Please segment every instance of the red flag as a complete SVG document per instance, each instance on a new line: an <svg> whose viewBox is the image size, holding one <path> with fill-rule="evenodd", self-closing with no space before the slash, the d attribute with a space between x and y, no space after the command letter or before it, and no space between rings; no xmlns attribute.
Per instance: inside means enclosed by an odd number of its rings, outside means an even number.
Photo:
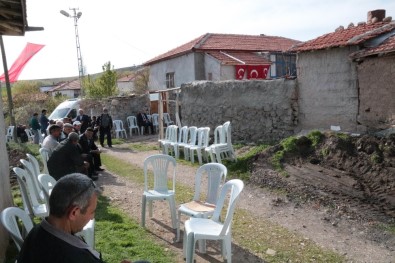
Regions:
<svg viewBox="0 0 395 263"><path fill-rule="evenodd" d="M246 69L247 69L246 65L235 65L236 79L239 80L243 79L245 75Z"/></svg>
<svg viewBox="0 0 395 263"><path fill-rule="evenodd" d="M18 78L23 69L29 60L39 51L45 46L43 45L35 44L31 43L27 43L24 49L8 71L9 77L9 81L12 82L16 82ZM5 76L3 73L0 77L0 81L5 81Z"/></svg>
<svg viewBox="0 0 395 263"><path fill-rule="evenodd" d="M250 79L266 79L267 75L270 65L248 65L247 68L247 78Z"/></svg>

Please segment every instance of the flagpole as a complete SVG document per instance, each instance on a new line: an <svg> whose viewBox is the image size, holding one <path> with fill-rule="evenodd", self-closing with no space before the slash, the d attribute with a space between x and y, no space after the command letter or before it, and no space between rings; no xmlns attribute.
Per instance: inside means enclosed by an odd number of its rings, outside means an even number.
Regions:
<svg viewBox="0 0 395 263"><path fill-rule="evenodd" d="M17 130L15 120L13 113L13 103L12 99L11 88L9 78L7 63L3 40L3 36L1 34L0 36L0 45L3 63L4 73L6 86L9 109L10 121L11 125L15 127L13 130L13 137L15 142L17 142Z"/></svg>

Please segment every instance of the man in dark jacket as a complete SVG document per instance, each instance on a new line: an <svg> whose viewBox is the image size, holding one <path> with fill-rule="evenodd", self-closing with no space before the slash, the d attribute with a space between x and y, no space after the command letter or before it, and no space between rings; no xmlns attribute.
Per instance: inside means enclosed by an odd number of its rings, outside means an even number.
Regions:
<svg viewBox="0 0 395 263"><path fill-rule="evenodd" d="M75 120L81 122L80 133L81 134L83 134L88 127L90 126L91 120L89 116L85 114L84 113L83 109L79 109L78 111L78 115Z"/></svg>
<svg viewBox="0 0 395 263"><path fill-rule="evenodd" d="M79 137L77 133L71 132L67 139L63 140L53 151L47 163L49 174L58 180L62 177L67 174L78 172L88 174L89 163L84 161L80 152L78 145Z"/></svg>
<svg viewBox="0 0 395 263"><path fill-rule="evenodd" d="M103 113L98 117L97 122L97 123L99 127L100 136L99 138L101 146L104 147L104 138L106 134L107 139L107 143L110 148L112 147L111 132L113 125L112 117L108 114L108 110L107 108L103 108Z"/></svg>
<svg viewBox="0 0 395 263"><path fill-rule="evenodd" d="M102 171L105 170L101 168L101 160L100 155L101 151L99 149L96 145L93 139L93 135L94 133L92 128L88 127L85 131L80 137L79 142L82 154L85 155L85 160L89 162L90 164L89 173L94 175L96 170L97 171Z"/></svg>

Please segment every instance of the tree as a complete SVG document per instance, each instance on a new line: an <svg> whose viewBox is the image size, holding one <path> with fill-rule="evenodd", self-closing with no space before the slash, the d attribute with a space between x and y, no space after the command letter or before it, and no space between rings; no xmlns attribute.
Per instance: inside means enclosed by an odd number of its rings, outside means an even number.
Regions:
<svg viewBox="0 0 395 263"><path fill-rule="evenodd" d="M139 70L135 72L134 89L135 93L138 94L144 94L148 91L149 87L148 88L149 76L149 68L147 67L144 68Z"/></svg>
<svg viewBox="0 0 395 263"><path fill-rule="evenodd" d="M97 98L101 98L113 96L118 93L117 88L117 74L110 62L107 62L102 66L103 72L95 81L89 76L84 79L83 85L85 90L88 97Z"/></svg>

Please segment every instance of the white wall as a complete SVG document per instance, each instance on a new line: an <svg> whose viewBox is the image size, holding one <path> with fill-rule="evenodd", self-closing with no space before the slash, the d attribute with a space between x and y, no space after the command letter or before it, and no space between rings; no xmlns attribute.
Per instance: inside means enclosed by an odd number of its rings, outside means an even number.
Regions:
<svg viewBox="0 0 395 263"><path fill-rule="evenodd" d="M301 129L329 129L331 125L339 125L343 131L357 131L358 96L357 85L357 77L355 64L349 60L349 54L353 51L348 48L339 48L309 52L304 52L299 54L297 59L298 71L299 115L299 123Z"/></svg>
<svg viewBox="0 0 395 263"><path fill-rule="evenodd" d="M150 66L149 87L150 90L157 90L166 89L166 73L175 72L175 87L179 87L183 83L190 82L195 80L194 57L193 52L188 54L168 60L157 63Z"/></svg>
<svg viewBox="0 0 395 263"><path fill-rule="evenodd" d="M119 94L130 94L134 92L134 82L132 81L125 81L121 82L117 82L117 85Z"/></svg>
<svg viewBox="0 0 395 263"><path fill-rule="evenodd" d="M211 73L212 73L212 81L217 81L221 80L221 75L220 64L217 59L216 59L211 56L206 54L205 57L204 65L205 69L205 74L207 81L208 79L208 74Z"/></svg>

